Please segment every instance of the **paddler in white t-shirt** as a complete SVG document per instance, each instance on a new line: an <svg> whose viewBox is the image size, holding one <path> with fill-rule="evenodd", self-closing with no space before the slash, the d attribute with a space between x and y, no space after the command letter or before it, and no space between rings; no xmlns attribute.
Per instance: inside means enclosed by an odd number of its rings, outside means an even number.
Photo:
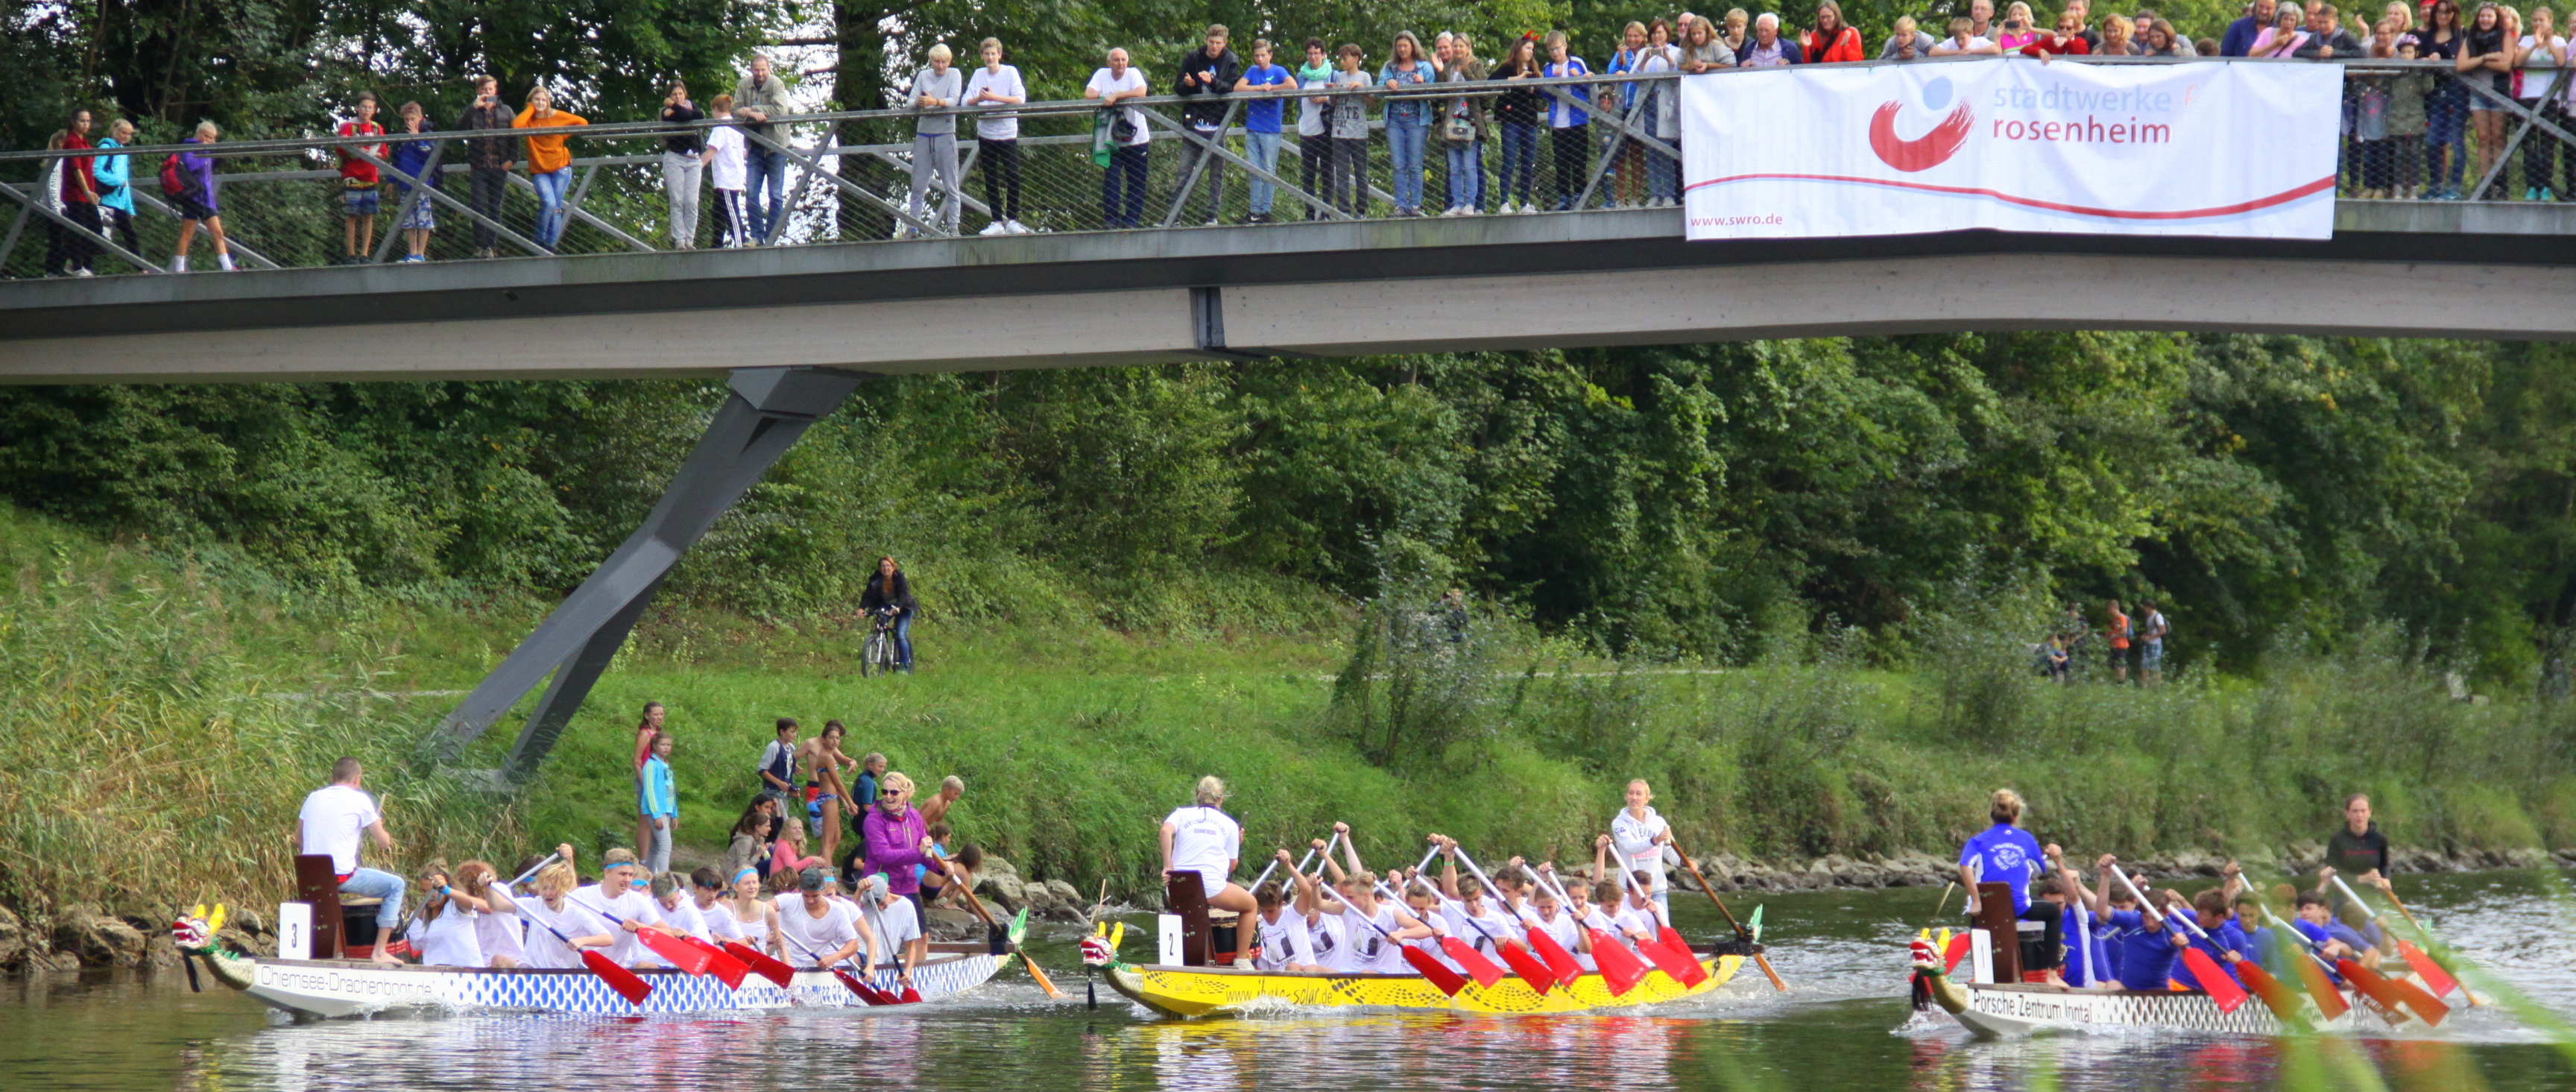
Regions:
<svg viewBox="0 0 2576 1092"><path fill-rule="evenodd" d="M823 868L818 866L805 868L799 875L799 893L779 895L777 899L777 922L785 961L800 966L832 967L856 957L864 947L866 956L861 966L862 977L872 974L878 962L879 944L856 904L832 897L826 890L830 880Z"/></svg>
<svg viewBox="0 0 2576 1092"><path fill-rule="evenodd" d="M1266 882L1253 893L1259 910L1254 920L1255 966L1259 970L1282 972L1307 972L1324 970L1312 951L1313 929L1305 913L1299 909L1308 899L1303 892L1292 890L1308 883L1284 848L1277 851L1276 860L1287 872L1281 879Z"/></svg>
<svg viewBox="0 0 2576 1092"><path fill-rule="evenodd" d="M1458 842L1454 838L1434 835L1446 860L1440 877L1441 910L1445 916L1449 934L1465 940L1489 958L1500 958L1498 943L1526 948L1512 914L1488 901L1482 883L1470 876L1462 882L1456 860Z"/></svg>
<svg viewBox="0 0 2576 1092"><path fill-rule="evenodd" d="M1660 911L1668 914L1668 889L1665 864L1679 862L1678 852L1671 848L1671 838L1666 821L1649 805L1653 797L1648 781L1639 779L1630 781L1625 790L1626 807L1614 816L1610 836L1623 869L1650 875L1653 900Z"/></svg>
<svg viewBox="0 0 2576 1092"><path fill-rule="evenodd" d="M569 898L576 905L609 921L617 929L616 942L607 949L608 957L622 967L648 969L668 965L642 943L637 934L661 921L650 897L633 889L632 880L642 870L633 851L616 847L605 852L599 883L575 890Z"/></svg>
<svg viewBox="0 0 2576 1092"><path fill-rule="evenodd" d="M1342 918L1344 943L1332 969L1344 973L1414 974L1411 965L1402 958L1401 943L1436 936L1433 928L1376 896L1378 876L1363 867L1347 824L1335 823L1350 867L1346 870L1328 856L1324 859L1335 880L1336 897L1321 902L1321 911Z"/></svg>
<svg viewBox="0 0 2576 1092"><path fill-rule="evenodd" d="M1229 880L1240 856L1241 829L1234 819L1219 809L1226 795L1223 782L1213 775L1202 777L1196 785L1194 805L1172 811L1161 825L1160 834L1164 875L1168 878L1192 872L1200 878L1209 908L1237 913L1239 921L1248 921L1259 909L1250 892ZM1248 965L1249 961L1238 956L1237 966Z"/></svg>

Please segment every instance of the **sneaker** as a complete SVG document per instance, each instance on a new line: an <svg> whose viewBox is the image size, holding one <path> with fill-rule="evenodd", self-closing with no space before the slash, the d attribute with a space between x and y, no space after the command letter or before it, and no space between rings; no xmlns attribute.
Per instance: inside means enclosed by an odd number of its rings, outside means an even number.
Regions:
<svg viewBox="0 0 2576 1092"><path fill-rule="evenodd" d="M2522 199L2525 201L2537 201L2542 199L2539 191L2537 187L2528 187L2525 192Z"/></svg>
<svg viewBox="0 0 2576 1092"><path fill-rule="evenodd" d="M1202 226L1207 227L1215 227L1220 226L1220 220L1216 218L1212 217L1204 222Z"/></svg>
<svg viewBox="0 0 2576 1092"><path fill-rule="evenodd" d="M94 272L90 269L86 268L77 268L71 271L70 276L77 278L89 278L94 276Z"/></svg>
<svg viewBox="0 0 2576 1092"><path fill-rule="evenodd" d="M1009 233L1005 222L997 220L990 223L977 234L981 236L988 237L998 236Z"/></svg>
<svg viewBox="0 0 2576 1092"><path fill-rule="evenodd" d="M1032 230L1023 223L1015 219L1006 222L1007 230L1009 234L1030 234Z"/></svg>
<svg viewBox="0 0 2576 1092"><path fill-rule="evenodd" d="M184 255L178 255L173 258L170 271L174 273L183 273L188 272L188 257Z"/></svg>
<svg viewBox="0 0 2576 1092"><path fill-rule="evenodd" d="M2544 201L2555 201L2558 199L2552 188L2544 186L2540 188L2540 199Z"/></svg>

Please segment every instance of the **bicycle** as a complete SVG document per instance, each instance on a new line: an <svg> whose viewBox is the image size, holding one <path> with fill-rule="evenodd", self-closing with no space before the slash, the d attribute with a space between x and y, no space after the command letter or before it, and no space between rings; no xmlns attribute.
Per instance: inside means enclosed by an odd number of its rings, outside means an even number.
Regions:
<svg viewBox="0 0 2576 1092"><path fill-rule="evenodd" d="M896 608L888 607L878 611L870 633L864 642L860 667L862 677L880 676L894 672L901 666L895 643L895 627L900 614Z"/></svg>

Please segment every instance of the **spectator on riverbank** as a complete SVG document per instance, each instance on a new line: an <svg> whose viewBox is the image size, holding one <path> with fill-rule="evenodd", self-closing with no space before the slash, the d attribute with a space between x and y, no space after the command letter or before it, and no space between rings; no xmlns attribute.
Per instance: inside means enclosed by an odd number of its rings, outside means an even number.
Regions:
<svg viewBox="0 0 2576 1092"><path fill-rule="evenodd" d="M1420 217L1424 188L1424 166L1433 100L1399 95L1402 91L1428 83L1435 74L1433 65L1423 54L1419 39L1410 30L1398 32L1392 44L1389 59L1379 70L1376 81L1390 92L1384 111L1386 141L1389 151L1396 217Z"/></svg>
<svg viewBox="0 0 2576 1092"><path fill-rule="evenodd" d="M1330 98L1323 96L1301 96L1298 101L1297 144L1301 188L1308 194L1323 196L1328 205L1332 176L1332 150L1329 119L1331 111ZM1293 72L1298 89L1308 91L1319 90L1329 86L1334 70L1323 39L1312 36L1305 41L1303 49L1304 61ZM1305 207L1303 219L1311 220L1324 218L1326 213L1310 204Z"/></svg>
<svg viewBox="0 0 2576 1092"><path fill-rule="evenodd" d="M1017 68L1003 63L1004 47L998 39L987 37L978 46L982 65L969 78L962 98L966 106L978 109L976 132L979 150L976 161L983 179L988 224L980 235L1025 234L1030 230L1020 221L1022 188L1018 114L1000 108L1027 102L1027 91Z"/></svg>
<svg viewBox="0 0 2576 1092"><path fill-rule="evenodd" d="M370 959L381 965L398 966L401 961L386 950L401 920L406 881L394 874L361 865L362 842L370 840L387 858L394 854L394 844L375 799L362 788L364 769L355 757L342 757L334 763L329 784L308 794L300 809L295 842L301 855L329 855L340 893L381 899L375 916L379 941Z"/></svg>
<svg viewBox="0 0 2576 1092"><path fill-rule="evenodd" d="M1131 67L1126 49L1113 47L1106 55L1106 66L1095 71L1085 87L1083 97L1110 106L1108 128L1110 155L1102 181L1102 225L1108 229L1141 227L1149 162L1151 134L1142 112L1134 107L1115 107L1118 103L1150 94L1144 74Z"/></svg>
<svg viewBox="0 0 2576 1092"><path fill-rule="evenodd" d="M1861 61L1867 59L1864 43L1858 30L1846 22L1839 6L1829 0L1817 7L1815 28L1801 38L1802 63L1832 63Z"/></svg>
<svg viewBox="0 0 2576 1092"><path fill-rule="evenodd" d="M2170 626L2164 615L2150 602L2140 602L2141 621L2139 625L2140 651L2139 677L2142 684L2160 681L2164 656L2164 640L2170 631Z"/></svg>
<svg viewBox="0 0 2576 1092"><path fill-rule="evenodd" d="M2570 61L2568 39L2555 34L2554 14L2544 6L2530 11L2528 32L2518 39L2515 64L2520 78L2514 91L2525 108L2563 125L2569 117L2565 109L2566 98L2558 82ZM2521 147L2526 201L2557 201L2560 163L2572 161L2558 141L2527 133Z"/></svg>
<svg viewBox="0 0 2576 1092"><path fill-rule="evenodd" d="M2307 15L2306 40L2294 49L2292 55L2301 58L2323 60L2360 57L2365 53L2362 46L2340 26L2338 9L2332 4L2321 3Z"/></svg>
<svg viewBox="0 0 2576 1092"><path fill-rule="evenodd" d="M74 277L92 277L94 257L100 251L93 239L101 230L94 156L68 156L63 159L59 192L60 212L80 229L63 232L63 268ZM75 109L68 116L61 146L66 151L93 148L89 135L94 125L93 115L88 109Z"/></svg>
<svg viewBox="0 0 2576 1092"><path fill-rule="evenodd" d="M1753 39L1750 33L1750 17L1743 8L1730 8L1723 17L1723 30L1719 37L1732 53L1740 58L1745 53Z"/></svg>
<svg viewBox="0 0 2576 1092"><path fill-rule="evenodd" d="M746 245L765 245L787 213L785 198L788 157L782 147L789 142L786 130L771 119L792 113L783 81L772 72L772 62L766 55L754 54L749 61L749 72L739 83L733 95L733 115L741 121L746 140L745 163L747 198L744 204L744 236Z"/></svg>
<svg viewBox="0 0 2576 1092"><path fill-rule="evenodd" d="M2259 34L2246 55L2258 59L2276 59L2288 57L2307 41L2308 35L2304 28L2304 14L2298 4L2281 4L2276 9L2273 25Z"/></svg>
<svg viewBox="0 0 2576 1092"><path fill-rule="evenodd" d="M1283 138L1285 99L1251 100L1244 109L1245 153L1253 168L1276 175ZM1267 39L1257 39L1251 44L1251 64L1244 69L1233 89L1241 93L1293 87L1296 77L1285 67L1273 63L1274 49ZM1266 223L1272 221L1276 186L1256 175L1249 179L1247 223Z"/></svg>
<svg viewBox="0 0 2576 1092"><path fill-rule="evenodd" d="M780 717L774 723L775 738L764 746L756 770L761 795L783 801L795 796L794 774L799 744L799 723L793 717Z"/></svg>
<svg viewBox="0 0 2576 1092"><path fill-rule="evenodd" d="M1884 43L1878 59L1884 61L1902 62L1918 60L1930 56L1937 43L1933 36L1920 30L1913 16L1900 16L1894 21L1890 35Z"/></svg>
<svg viewBox="0 0 2576 1092"><path fill-rule="evenodd" d="M652 753L644 768L639 799L639 808L650 829L646 863L648 872L658 875L667 871L677 819L676 793L668 758L673 749L672 737L666 732L655 736Z"/></svg>
<svg viewBox="0 0 2576 1092"><path fill-rule="evenodd" d="M178 154L178 171L182 185L182 192L171 196L171 203L181 220L171 271L175 273L187 272L190 247L197 228L202 223L213 240L221 270L235 270L220 216L214 155L193 151L183 151ZM211 145L219 141L220 133L214 121L199 121L194 135L183 140L183 144Z"/></svg>
<svg viewBox="0 0 2576 1092"><path fill-rule="evenodd" d="M1589 88L1579 85L1545 90L1551 147L1551 172L1555 198L1550 207L1552 211L1572 211L1588 180L1586 171L1589 147ZM1542 78L1557 79L1588 75L1592 72L1581 57L1572 55L1568 36L1562 31L1550 31L1544 41L1549 60L1540 68Z"/></svg>
<svg viewBox="0 0 2576 1092"><path fill-rule="evenodd" d="M2125 682L2127 678L2128 656L2132 631L2130 619L2122 610L2120 601L2113 599L2107 601L2108 622L2103 633L2107 647L2106 665L2112 670L2115 682Z"/></svg>
<svg viewBox="0 0 2576 1092"><path fill-rule="evenodd" d="M652 753L655 741L662 732L666 717L666 709L660 701L647 701L642 709L633 736L632 765L630 775L636 787L639 799L645 790L645 770ZM636 845L650 847L653 827L649 816L638 810Z"/></svg>
<svg viewBox="0 0 2576 1092"><path fill-rule="evenodd" d="M1328 98L1330 137L1332 150L1328 202L1354 216L1365 215L1369 207L1369 128L1367 114L1370 95L1344 94ZM1371 81L1362 69L1364 53L1356 43L1344 43L1335 53L1336 68L1326 85L1336 90L1368 87Z"/></svg>
<svg viewBox="0 0 2576 1092"><path fill-rule="evenodd" d="M1961 55L2000 55L2000 47L1990 39L1975 34L1972 21L1963 16L1952 19L1949 24L1950 36L1931 48L1930 55L1935 57Z"/></svg>
<svg viewBox="0 0 2576 1092"><path fill-rule="evenodd" d="M860 609L865 614L872 615L885 611L894 611L895 622L893 636L899 671L910 673L913 667L913 648L908 634L917 611L917 602L909 588L908 580L895 559L884 555L878 561L876 572L871 576L860 597ZM1141 203L1142 193L1131 195Z"/></svg>
<svg viewBox="0 0 2576 1092"><path fill-rule="evenodd" d="M2041 34L2034 21L2030 7L2025 3L2016 0L2007 7L2003 20L1998 24L1999 32L1994 38L2001 52L2014 53L2039 38Z"/></svg>
<svg viewBox="0 0 2576 1092"><path fill-rule="evenodd" d="M704 138L696 130L665 136L661 163L668 211L668 235L675 250L695 248L701 189L706 162ZM659 116L665 124L684 125L700 121L706 116L689 97L685 82L676 78L670 82Z"/></svg>
<svg viewBox="0 0 2576 1092"><path fill-rule="evenodd" d="M2254 0L2252 8L2246 15L2231 22L2221 41L2218 55L2224 57L2246 57L2258 37L2273 24L2277 0Z"/></svg>
<svg viewBox="0 0 2576 1092"><path fill-rule="evenodd" d="M380 209L380 174L377 163L389 153L382 141L337 147L344 223L345 264L359 264L371 260L376 217ZM380 104L373 91L361 91L356 98L353 118L339 125L334 134L345 139L385 135L384 127L375 120Z"/></svg>
<svg viewBox="0 0 2576 1092"><path fill-rule="evenodd" d="M1546 112L1543 93L1535 89L1504 90L1494 101L1500 140L1500 178L1495 191L1501 196L1501 213L1535 212L1534 195L1537 170L1538 131ZM1506 85L1539 79L1542 70L1535 37L1524 35L1510 43L1504 58L1493 71L1493 79Z"/></svg>
<svg viewBox="0 0 2576 1092"><path fill-rule="evenodd" d="M468 206L482 218L474 222L474 257L497 258L497 225L508 182L507 175L515 159L514 142L502 135L464 140L469 182ZM476 76L472 82L474 96L454 127L462 131L505 130L513 126L514 116L498 97L496 80L490 76Z"/></svg>

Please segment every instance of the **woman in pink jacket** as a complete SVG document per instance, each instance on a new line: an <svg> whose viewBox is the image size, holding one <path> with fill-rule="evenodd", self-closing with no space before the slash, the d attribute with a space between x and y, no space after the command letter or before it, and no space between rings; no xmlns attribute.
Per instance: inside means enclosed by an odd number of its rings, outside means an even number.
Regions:
<svg viewBox="0 0 2576 1092"><path fill-rule="evenodd" d="M863 871L887 874L890 892L913 902L917 914L922 910L915 864L937 867L930 854L933 844L921 814L910 804L916 786L907 775L890 771L879 782L877 799L862 820Z"/></svg>

